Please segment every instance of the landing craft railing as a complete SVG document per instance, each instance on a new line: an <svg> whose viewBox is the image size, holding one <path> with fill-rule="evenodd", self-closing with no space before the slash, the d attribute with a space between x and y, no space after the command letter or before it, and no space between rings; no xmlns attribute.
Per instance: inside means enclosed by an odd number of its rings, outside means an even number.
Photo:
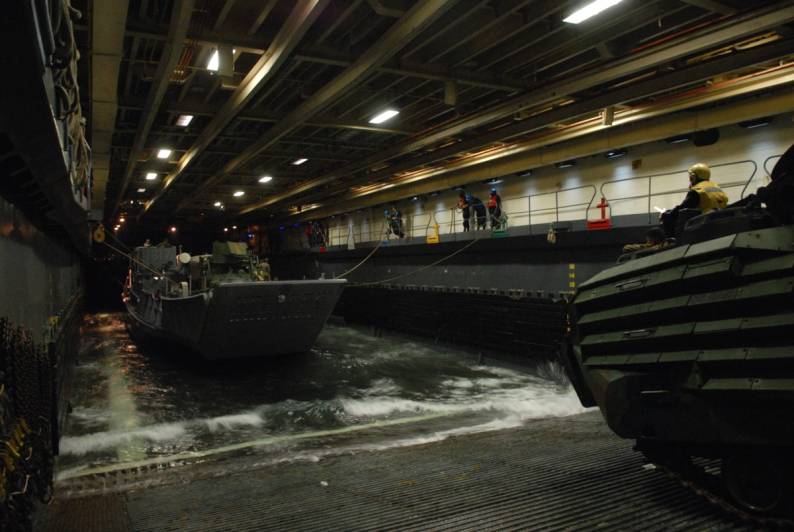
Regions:
<svg viewBox="0 0 794 532"><path fill-rule="evenodd" d="M680 170L673 172L669 172L612 180L603 182L600 187L601 196L606 199L610 217L614 216L616 208L631 202L643 201L646 205L645 212L648 216L648 224L652 224L656 221L653 216L656 212L653 198L662 198L669 195L674 203L678 205L690 188L681 187L667 188L662 181L666 179L677 183L686 182L687 170ZM715 180L727 194L730 189L742 187L740 198L744 196L745 191L754 178L758 168L757 162L750 160L742 160L733 162L711 165L712 173ZM715 174L714 170L744 164L752 165L752 170L746 179L727 181L719 180L719 171ZM611 191L610 188L619 187L638 190L639 186L631 186L636 182L644 188L643 180L647 180L647 192L629 195L621 195L615 191ZM638 214L637 209L627 208L633 211L626 214ZM663 200L657 203L665 203Z"/></svg>

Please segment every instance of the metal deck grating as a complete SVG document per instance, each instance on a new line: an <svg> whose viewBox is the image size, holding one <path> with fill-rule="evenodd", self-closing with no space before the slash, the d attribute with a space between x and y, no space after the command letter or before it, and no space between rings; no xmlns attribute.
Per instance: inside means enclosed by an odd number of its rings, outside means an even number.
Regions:
<svg viewBox="0 0 794 532"><path fill-rule="evenodd" d="M216 477L218 471L186 481L184 475L176 476L172 484L124 493L131 529L143 531L194 530L506 530L511 529L564 530L676 530L687 529L730 530L746 528L657 471L644 468L641 456L631 450L631 443L614 437L603 425L598 414L593 412L574 417L536 422L517 429L460 437L434 444L338 456L315 463L307 462L276 465ZM67 509L83 500L79 498L61 506Z"/></svg>

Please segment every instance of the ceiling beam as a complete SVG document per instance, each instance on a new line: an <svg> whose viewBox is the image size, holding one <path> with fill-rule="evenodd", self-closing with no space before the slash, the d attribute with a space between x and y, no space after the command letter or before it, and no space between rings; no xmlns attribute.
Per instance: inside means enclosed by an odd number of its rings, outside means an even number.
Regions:
<svg viewBox="0 0 794 532"><path fill-rule="evenodd" d="M444 81L455 81L461 84L511 92L528 88L528 83L518 78L512 78L487 72L474 72L460 68L450 68L446 66L433 64L417 64L395 66L386 65L376 71L421 79ZM226 34L188 33L186 41L212 47L224 46L251 53L262 54L266 51L260 47L258 42L246 36ZM355 60L350 54L325 48L319 49L306 48L297 52L294 57L300 61L344 67L350 66ZM145 39L164 40L163 34L144 29L143 25L133 23L128 31L126 35Z"/></svg>
<svg viewBox="0 0 794 532"><path fill-rule="evenodd" d="M225 0L224 4L221 9L217 17L213 26L213 31L218 31L225 22L226 18L236 2L236 0Z"/></svg>
<svg viewBox="0 0 794 532"><path fill-rule="evenodd" d="M401 135L412 135L418 132L414 129L403 127L393 127L374 125L368 122L348 119L343 119L331 116L320 115L305 123L309 126L337 129L346 129L378 133ZM194 104L184 102L173 105L168 105L166 109L168 113L179 114L187 114L195 116L214 116L217 112L217 108L204 104ZM253 109L249 109L236 116L236 120L271 123L277 122L283 119L287 114L283 113L275 113ZM142 103L128 98L125 103L120 103L119 107L124 109L139 110L143 109Z"/></svg>
<svg viewBox="0 0 794 532"><path fill-rule="evenodd" d="M719 1L715 0L682 0L684 3L723 15L734 15L738 10Z"/></svg>
<svg viewBox="0 0 794 532"><path fill-rule="evenodd" d="M391 6L387 5L387 0L368 0L368 3L374 12L380 16L396 18L402 17L405 13L404 8Z"/></svg>
<svg viewBox="0 0 794 532"><path fill-rule="evenodd" d="M285 201L337 180L352 173L451 139L464 133L512 116L520 112L547 105L588 88L601 85L669 63L677 59L786 24L794 19L794 6L789 2L779 2L773 5L751 11L727 20L722 20L700 30L666 42L652 48L630 55L607 64L524 93L502 103L469 115L432 131L428 134L414 138L372 155L323 176L314 179L264 201L246 206L243 212L249 212Z"/></svg>
<svg viewBox="0 0 794 532"><path fill-rule="evenodd" d="M254 22L248 30L247 34L250 36L256 34L272 10L275 6L278 0L267 0L267 1L262 8Z"/></svg>
<svg viewBox="0 0 794 532"><path fill-rule="evenodd" d="M408 171L471 151L476 151L519 136L524 136L556 124L564 123L590 116L604 108L624 105L653 96L693 85L720 76L745 69L753 65L775 61L792 54L794 41L788 40L757 47L730 55L720 56L710 61L691 65L683 69L656 75L635 83L563 106L551 110L485 133L474 138L447 146L418 157L394 164L382 170L364 175L356 180L347 180L344 187L339 187L339 191L346 190L352 185L374 182L391 177L399 172ZM328 195L329 191L324 190L323 194Z"/></svg>
<svg viewBox="0 0 794 532"><path fill-rule="evenodd" d="M481 182L484 178L510 175L527 169L548 166L557 162L605 153L610 150L635 146L698 130L727 126L741 121L768 116L770 107L777 113L794 112L794 94L790 85L779 92L760 98L754 98L685 113L666 114L662 116L654 115L613 128L597 125L576 128L572 131L561 130L549 136L526 143L521 150L492 159L485 163L471 163L464 166L429 170L425 179L395 184L391 188L364 195L336 198L326 206L313 210L293 214L299 220L319 219L332 215L441 190L451 189L456 186ZM687 104L689 108L701 106L704 100L717 101L713 98L695 98ZM718 99L728 100L733 95L729 91Z"/></svg>
<svg viewBox="0 0 794 532"><path fill-rule="evenodd" d="M427 0L416 4L403 17L393 24L381 38L361 55L356 61L312 96L287 114L285 118L275 124L255 143L236 157L230 160L219 173L203 183L196 194L221 182L225 175L234 171L277 142L281 138L301 126L335 101L338 97L364 81L373 71L391 58L455 3L453 0ZM190 204L191 196L187 196L179 205L177 210Z"/></svg>
<svg viewBox="0 0 794 532"><path fill-rule="evenodd" d="M129 159L114 199L107 210L109 218L113 217L120 202L124 197L135 169L137 160L144 147L153 123L159 111L163 98L171 80L172 75L183 50L183 45L194 7L194 0L175 0L172 7L169 31L167 39L164 44L161 55L153 81L148 93L132 147L132 155Z"/></svg>
<svg viewBox="0 0 794 532"><path fill-rule="evenodd" d="M117 2L101 2L94 6L91 15L91 42L92 48L90 53L91 69L90 95L91 141L93 169L92 177L93 183L92 197L93 207L104 211L107 185L111 159L111 142L116 120L118 101L118 84L120 64L124 53L124 30L128 7L128 0L121 0Z"/></svg>
<svg viewBox="0 0 794 532"><path fill-rule="evenodd" d="M193 145L182 157L174 170L163 181L162 189L145 205L144 214L166 193L169 186L186 170L188 166L222 131L242 110L253 98L261 87L271 80L280 67L300 41L327 4L329 0L298 0L265 54L260 57L234 92L211 119Z"/></svg>
<svg viewBox="0 0 794 532"><path fill-rule="evenodd" d="M463 69L451 69L442 65L423 65L415 64L411 66L407 65L394 66L386 65L377 69L378 72L392 74L399 76L449 82L510 92L525 90L529 87L529 83L517 78L511 79L486 72L470 72ZM344 67L348 67L354 63L354 59L348 54L337 51L304 49L295 53L295 59L299 61Z"/></svg>

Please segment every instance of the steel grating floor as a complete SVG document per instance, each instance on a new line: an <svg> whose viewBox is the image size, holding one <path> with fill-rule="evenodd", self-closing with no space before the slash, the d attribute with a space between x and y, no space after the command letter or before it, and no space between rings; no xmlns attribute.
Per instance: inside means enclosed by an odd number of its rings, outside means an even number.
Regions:
<svg viewBox="0 0 794 532"><path fill-rule="evenodd" d="M746 528L657 471L644 467L641 456L631 450L631 442L618 439L605 427L597 411L576 416L532 422L522 428L462 436L431 444L336 456L315 462L296 462L256 467L256 456L237 457L224 464L196 464L149 473L160 478L145 490L132 482L126 490L119 481L103 495L95 495L97 486L108 486L108 478L83 479L83 484L64 485L38 528L42 530L132 530L149 531L172 530L504 530L508 529L727 530Z"/></svg>

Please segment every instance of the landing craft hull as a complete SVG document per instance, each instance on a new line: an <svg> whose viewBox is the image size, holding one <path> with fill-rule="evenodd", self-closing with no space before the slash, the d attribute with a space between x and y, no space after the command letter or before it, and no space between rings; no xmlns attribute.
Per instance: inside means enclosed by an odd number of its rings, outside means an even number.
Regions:
<svg viewBox="0 0 794 532"><path fill-rule="evenodd" d="M309 351L336 304L346 280L333 280L245 282L223 284L207 292L180 298L160 297L144 292L131 291L125 299L129 316L134 327L148 337L176 342L199 352L207 360L276 356Z"/></svg>

